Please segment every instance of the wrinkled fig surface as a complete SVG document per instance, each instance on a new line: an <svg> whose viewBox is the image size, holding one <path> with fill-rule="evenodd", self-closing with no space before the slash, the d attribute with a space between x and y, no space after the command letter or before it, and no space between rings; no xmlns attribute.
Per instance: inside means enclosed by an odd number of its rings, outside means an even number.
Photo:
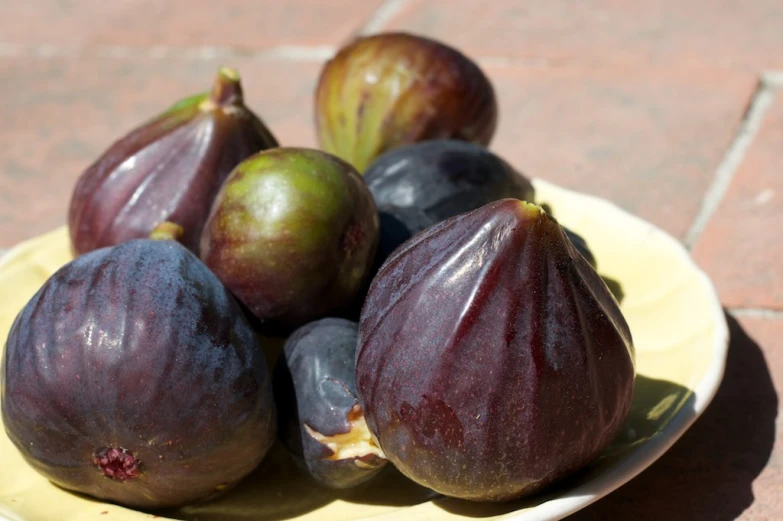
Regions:
<svg viewBox="0 0 783 521"><path fill-rule="evenodd" d="M487 145L493 136L497 120L497 105L492 85L477 64L455 49L434 40L407 33L382 33L358 38L341 49L322 69L315 96L315 120L318 139L321 148L351 163L359 172L363 172L377 156L396 147L425 140L451 138Z"/></svg>
<svg viewBox="0 0 783 521"><path fill-rule="evenodd" d="M442 494L474 500L501 501L528 495L588 464L615 438L630 411L634 379L634 351L628 326L607 286L567 239L561 227L538 206L507 198L431 226L395 251L373 281L361 315L355 380L367 423L387 458L407 477Z"/></svg>
<svg viewBox="0 0 783 521"><path fill-rule="evenodd" d="M132 239L147 237L154 227L162 221L171 221L183 227L182 243L196 253L202 228L213 200L222 183L234 167L245 158L261 150L277 146L277 141L258 117L244 106L239 76L234 69L221 68L210 93L192 96L182 100L160 115L142 125L114 143L79 178L70 201L68 224L74 253L79 254Z"/></svg>
<svg viewBox="0 0 783 521"><path fill-rule="evenodd" d="M302 326L289 337L275 368L274 389L280 421L279 425L280 439L293 454L302 460L307 471L316 481L330 488L341 489L353 487L374 477L386 465L386 460L370 435L356 392L354 373L358 324L344 319L326 318Z"/></svg>
<svg viewBox="0 0 783 521"><path fill-rule="evenodd" d="M9 333L2 369L2 416L7 435L32 467L63 488L132 507L152 508L174 506L212 497L231 487L257 466L276 439L276 415L266 363L256 336L231 295L194 255L173 241L140 239L86 253L57 271L19 313Z"/></svg>

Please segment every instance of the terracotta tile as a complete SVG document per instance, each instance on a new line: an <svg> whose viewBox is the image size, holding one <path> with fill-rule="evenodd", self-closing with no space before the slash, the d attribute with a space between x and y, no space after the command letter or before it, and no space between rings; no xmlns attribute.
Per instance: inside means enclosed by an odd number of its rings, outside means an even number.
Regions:
<svg viewBox="0 0 783 521"><path fill-rule="evenodd" d="M527 175L546 179L570 188L603 197L665 229L682 240L699 207L700 200L737 129L756 84L753 75L725 72L698 73L682 69L570 67L487 67L486 71L498 91L500 123L491 147Z"/></svg>
<svg viewBox="0 0 783 521"><path fill-rule="evenodd" d="M319 67L316 63L286 62L272 60L188 61L168 61L96 58L53 60L32 60L10 59L0 60L0 111L3 115L3 124L0 128L0 249L64 223L72 187L80 173L116 139L185 96L208 89L219 65L236 66L241 73L248 105L265 120L282 144L311 146L315 144L312 122L312 95Z"/></svg>
<svg viewBox="0 0 783 521"><path fill-rule="evenodd" d="M285 44L336 45L344 41L365 23L383 0L372 0L357 2L350 0L292 0L288 1L268 0L250 2L243 0L172 0L164 2L156 0L137 0L107 26L96 31L92 43L149 46L157 45L178 46L208 45L231 46L254 49Z"/></svg>
<svg viewBox="0 0 783 521"><path fill-rule="evenodd" d="M741 323L729 318L731 339L725 376L716 396L706 411L668 452L635 479L596 503L569 517L567 521L603 521L609 519L645 521L692 521L696 520L727 521L738 519L744 521L778 520L783 509L783 490L780 486L783 475L783 431L781 427L780 395L783 386L783 320L742 319Z"/></svg>
<svg viewBox="0 0 783 521"><path fill-rule="evenodd" d="M23 2L11 1L0 2L0 41L5 44L40 45L76 45L84 43L96 28L104 27L116 20L120 19L120 13L132 7L139 0L114 0L110 1L94 0L27 0Z"/></svg>
<svg viewBox="0 0 783 521"><path fill-rule="evenodd" d="M783 272L781 262L783 255L783 244L781 230L783 222L783 101L780 97L767 115L761 129L734 178L724 199L694 249L694 256L715 282L723 303L730 307L760 307L783 308Z"/></svg>
<svg viewBox="0 0 783 521"><path fill-rule="evenodd" d="M783 65L783 30L783 5L777 0L756 0L752 2L733 0L661 0L653 2L623 2L615 0L596 0L588 2L576 2L568 0L543 0L531 2L499 1L485 4L469 0L412 0L384 29L403 29L435 37L462 48L465 52L486 55L538 57L560 60L636 63L640 60L665 64L675 62L697 66L705 63L748 67L754 69Z"/></svg>
<svg viewBox="0 0 783 521"><path fill-rule="evenodd" d="M353 1L293 0L283 2L275 0L260 0L249 2L242 0L113 0L109 2L94 0L31 0L23 2L0 2L0 42L7 44L97 45L158 46L232 46L253 49L285 44L334 45L342 42L367 22L382 0Z"/></svg>

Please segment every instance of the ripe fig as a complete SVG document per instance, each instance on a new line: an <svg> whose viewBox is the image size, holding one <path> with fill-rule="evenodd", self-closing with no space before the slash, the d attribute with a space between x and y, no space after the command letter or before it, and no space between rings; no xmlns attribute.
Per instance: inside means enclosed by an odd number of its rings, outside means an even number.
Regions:
<svg viewBox="0 0 783 521"><path fill-rule="evenodd" d="M366 424L361 406L358 401L355 383L355 359L358 324L345 319L326 318L300 326L286 341L283 354L275 365L274 390L279 418L279 436L289 451L302 461L308 473L319 483L329 488L342 489L353 487L370 479L382 469L387 461L371 436Z"/></svg>
<svg viewBox="0 0 783 521"><path fill-rule="evenodd" d="M364 179L373 196L377 206L385 211L381 216L379 256L385 254L382 260L406 239L424 229L443 220L480 207L490 202L505 198L514 198L530 202L534 202L534 188L528 179L519 173L504 160L482 146L458 140L430 140L397 148L387 152L374 161L364 174Z"/></svg>
<svg viewBox="0 0 783 521"><path fill-rule="evenodd" d="M356 384L369 428L389 460L407 477L442 494L474 500L502 501L530 494L586 465L600 453L618 433L630 411L635 372L632 336L617 304L602 280L572 245L557 222L536 205L505 198L444 221L419 233L391 256L372 283L361 316L357 355Z"/></svg>
<svg viewBox="0 0 783 521"><path fill-rule="evenodd" d="M397 32L361 37L341 49L323 68L319 78L315 99L315 118L318 140L321 148L346 160L362 173L378 154L406 144L430 139L451 138L487 145L494 134L497 118L497 104L492 84L476 63L455 49L434 40L411 34Z"/></svg>
<svg viewBox="0 0 783 521"><path fill-rule="evenodd" d="M211 497L231 487L257 466L276 439L276 414L266 362L256 336L233 297L198 258L175 241L138 239L83 254L53 274L17 316L7 341L2 371L2 416L8 436L31 466L60 487L132 507L151 508L175 506Z"/></svg>
<svg viewBox="0 0 783 521"><path fill-rule="evenodd" d="M184 228L183 244L196 253L202 227L218 189L232 169L245 158L261 150L277 146L277 141L259 118L244 106L239 75L234 69L220 68L210 94L197 95L181 100L165 112L132 131L115 143L81 175L75 187L69 207L68 222L73 249L77 255L102 247L113 245L135 238L146 238L157 224L163 221L172 221Z"/></svg>
<svg viewBox="0 0 783 521"><path fill-rule="evenodd" d="M325 152L310 149L282 147L261 152L242 162L229 176L218 194L203 232L201 244L201 258L259 321L258 327L264 332L290 331L310 321L329 316L339 316L355 305L370 269L378 239L378 215L372 196L361 178L349 164Z"/></svg>

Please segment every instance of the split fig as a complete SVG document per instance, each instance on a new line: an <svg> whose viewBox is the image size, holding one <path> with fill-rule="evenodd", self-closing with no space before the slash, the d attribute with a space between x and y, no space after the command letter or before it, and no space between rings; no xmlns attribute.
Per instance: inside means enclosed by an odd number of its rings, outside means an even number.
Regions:
<svg viewBox="0 0 783 521"><path fill-rule="evenodd" d="M355 359L358 324L345 319L326 318L301 326L286 341L283 354L275 366L274 389L279 417L279 436L290 452L302 462L309 475L326 487L340 489L353 487L372 478L383 468L387 461L375 443L367 427L362 408L358 400L355 383Z"/></svg>

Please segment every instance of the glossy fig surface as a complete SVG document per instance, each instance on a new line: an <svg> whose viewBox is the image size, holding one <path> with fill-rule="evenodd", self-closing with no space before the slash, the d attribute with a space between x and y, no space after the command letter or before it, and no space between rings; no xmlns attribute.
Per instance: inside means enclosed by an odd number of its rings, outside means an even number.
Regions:
<svg viewBox="0 0 783 521"><path fill-rule="evenodd" d="M359 172L363 172L377 156L396 147L425 140L451 138L487 145L493 136L497 120L497 104L492 84L476 63L457 50L437 41L410 33L391 32L358 38L341 49L321 70L315 97L315 120L318 139L321 148L351 163Z"/></svg>
<svg viewBox="0 0 783 521"><path fill-rule="evenodd" d="M355 383L355 361L358 324L348 320L336 318L326 318L301 326L286 341L283 354L275 366L274 390L279 416L279 436L290 452L302 460L310 476L326 487L337 489L350 488L370 479L383 468L387 461L371 437L357 395Z"/></svg>
<svg viewBox="0 0 783 521"><path fill-rule="evenodd" d="M31 466L60 487L128 506L146 508L175 506L214 496L231 487L258 465L276 438L276 416L269 373L257 338L233 297L197 257L176 242L140 239L86 253L54 273L17 316L7 341L2 373L2 416L7 435Z"/></svg>
<svg viewBox="0 0 783 521"><path fill-rule="evenodd" d="M363 177L378 207L384 209L381 219L379 255L386 256L405 239L440 221L478 208L488 203L505 198L513 198L534 203L534 189L530 181L501 158L482 146L462 141L438 139L403 146L387 152L375 160L365 172Z"/></svg>
<svg viewBox="0 0 783 521"><path fill-rule="evenodd" d="M359 174L348 164L331 154L307 148L280 147L262 152L241 163L229 176L216 199L202 236L201 255L204 261L255 316L264 330L289 331L310 321L340 314L354 305L369 273L378 240L378 214L371 195Z"/></svg>
<svg viewBox="0 0 783 521"><path fill-rule="evenodd" d="M367 423L387 458L407 477L442 494L474 500L502 501L530 494L589 463L616 437L630 411L635 373L632 337L618 306L605 284L568 240L558 223L537 205L506 198L432 226L395 251L373 281L361 315L355 380Z"/></svg>
<svg viewBox="0 0 783 521"><path fill-rule="evenodd" d="M183 244L196 253L202 228L215 196L226 177L239 162L258 151L277 146L277 141L261 120L244 105L240 79L235 69L221 68L210 93L197 95L181 100L165 112L137 128L110 146L78 179L69 206L68 223L74 253L79 254L132 239L147 237L154 227L162 221L172 221L184 228Z"/></svg>

